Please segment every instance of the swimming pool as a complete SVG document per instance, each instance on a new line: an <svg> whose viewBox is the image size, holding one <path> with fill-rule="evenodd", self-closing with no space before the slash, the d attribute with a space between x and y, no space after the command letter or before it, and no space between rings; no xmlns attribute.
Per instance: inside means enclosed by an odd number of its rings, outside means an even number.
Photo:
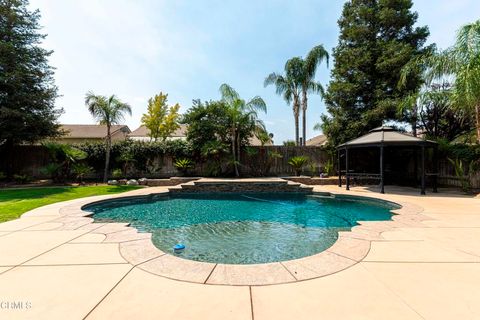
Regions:
<svg viewBox="0 0 480 320"><path fill-rule="evenodd" d="M93 212L95 222L128 222L140 231L151 232L154 245L164 252L174 254L182 258L206 262L230 264L251 264L290 260L312 255L327 249L337 240L339 231L348 231L360 221L373 221L390 220L392 216L391 210L399 207L393 203L365 198L342 196L335 197L316 194L309 195L284 193L280 194L251 193L243 194L221 193L203 193L187 194L183 193L156 197L119 199L106 201L84 207L83 210ZM185 249L177 253L172 252L176 244L185 244Z"/></svg>

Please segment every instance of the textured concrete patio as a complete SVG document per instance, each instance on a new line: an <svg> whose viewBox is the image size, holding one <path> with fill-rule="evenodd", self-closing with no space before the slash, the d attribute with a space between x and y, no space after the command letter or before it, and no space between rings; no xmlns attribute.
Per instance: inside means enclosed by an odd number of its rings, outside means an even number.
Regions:
<svg viewBox="0 0 480 320"><path fill-rule="evenodd" d="M370 250L347 268L338 272L308 280L272 285L225 285L205 284L181 281L156 274L146 267L160 257L159 253L151 244L148 234L142 234L120 223L92 224L91 219L76 217L75 205L106 198L102 196L56 204L37 209L23 215L20 219L0 224L0 319L220 319L476 319L480 318L480 199L449 192L419 196L418 190L388 187L384 196L364 188L353 188L348 194L381 198L421 209L421 220L411 216L399 217L394 224L387 225L383 222L364 223L342 237L369 242ZM314 190L345 194L345 190L334 186L321 186ZM128 195L167 191L159 187L132 191ZM183 276L182 269L169 266L164 262L160 269L170 269ZM197 273L202 282L204 270L200 268Z"/></svg>

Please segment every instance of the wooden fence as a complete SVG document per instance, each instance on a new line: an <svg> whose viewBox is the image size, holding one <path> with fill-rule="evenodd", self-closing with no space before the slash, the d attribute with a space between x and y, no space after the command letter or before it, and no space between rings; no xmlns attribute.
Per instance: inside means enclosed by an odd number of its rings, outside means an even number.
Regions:
<svg viewBox="0 0 480 320"><path fill-rule="evenodd" d="M462 179L456 176L454 167L445 159L441 159L439 162L439 177L438 181L440 185L450 186L457 187L462 187ZM472 188L476 189L480 189L480 172L477 172L467 177L462 178L468 180L469 180Z"/></svg>
<svg viewBox="0 0 480 320"><path fill-rule="evenodd" d="M329 154L321 147L269 146L246 147L242 152L240 163L240 171L243 176L286 176L295 174L288 162L293 156L307 156L311 162L304 168L304 174L317 176L325 170L325 166L329 160ZM47 178L41 169L50 163L50 159L47 150L42 146L23 146L16 146L11 154L0 153L0 172L9 172L25 174L34 178ZM158 163L158 170L150 173L134 169L130 173L131 177L166 178L180 174L173 164L173 157L169 155L156 155L152 161ZM439 163L439 184L445 186L461 187L461 179L457 178L451 164L443 158ZM196 163L195 169L189 174L203 176L207 175L208 162ZM480 189L480 172L469 177L471 186L476 189ZM98 170L92 177L101 177L102 171ZM335 159L330 159L334 165L336 165Z"/></svg>

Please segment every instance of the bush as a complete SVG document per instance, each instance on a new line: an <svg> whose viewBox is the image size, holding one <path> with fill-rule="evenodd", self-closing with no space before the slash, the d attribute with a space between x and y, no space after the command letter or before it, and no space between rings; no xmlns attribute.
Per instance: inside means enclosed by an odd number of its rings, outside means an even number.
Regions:
<svg viewBox="0 0 480 320"><path fill-rule="evenodd" d="M149 173L158 171L161 167L157 158L163 158L166 154L176 158L182 158L190 156L192 152L191 145L186 141L178 139L176 140L169 140L156 142L128 140L114 143L111 150L111 167L125 167L125 164L128 162L127 166L132 166L137 170ZM76 148L83 150L88 154L86 162L96 170L99 171L103 170L105 163L105 143L85 143L76 145ZM130 159L134 159L135 161L125 161L125 154Z"/></svg>
<svg viewBox="0 0 480 320"><path fill-rule="evenodd" d="M187 158L180 158L182 159L177 159L174 164L174 165L178 170L184 174L185 174L191 169L194 167L193 161Z"/></svg>
<svg viewBox="0 0 480 320"><path fill-rule="evenodd" d="M15 182L19 184L25 184L31 181L32 180L31 177L25 174L14 174L13 177Z"/></svg>
<svg viewBox="0 0 480 320"><path fill-rule="evenodd" d="M310 175L313 179L317 173L317 168L316 163L312 162L309 165L310 173Z"/></svg>
<svg viewBox="0 0 480 320"><path fill-rule="evenodd" d="M88 155L86 152L67 144L62 144L60 143L47 141L42 144L49 151L51 163L42 169L43 172L51 177L55 181L63 181L69 177L71 173L72 166L80 161L85 159Z"/></svg>
<svg viewBox="0 0 480 320"><path fill-rule="evenodd" d="M49 176L53 181L57 181L58 180L59 172L62 167L62 165L58 163L51 163L46 166L40 169L40 172L45 175Z"/></svg>
<svg viewBox="0 0 480 320"><path fill-rule="evenodd" d="M329 176L333 176L335 174L334 169L333 161L329 160L328 160L324 167L324 173L325 173Z"/></svg>
<svg viewBox="0 0 480 320"><path fill-rule="evenodd" d="M290 158L290 160L288 162L293 168L294 169L297 176L300 176L304 166L309 162L309 158L305 156L297 156Z"/></svg>
<svg viewBox="0 0 480 320"><path fill-rule="evenodd" d="M296 142L292 140L287 140L283 142L283 146L296 146Z"/></svg>
<svg viewBox="0 0 480 320"><path fill-rule="evenodd" d="M122 169L117 168L112 171L112 176L114 179L118 179L122 178L123 174Z"/></svg>
<svg viewBox="0 0 480 320"><path fill-rule="evenodd" d="M80 184L83 184L83 180L85 177L87 175L93 172L93 168L83 163L78 163L73 165L73 171Z"/></svg>

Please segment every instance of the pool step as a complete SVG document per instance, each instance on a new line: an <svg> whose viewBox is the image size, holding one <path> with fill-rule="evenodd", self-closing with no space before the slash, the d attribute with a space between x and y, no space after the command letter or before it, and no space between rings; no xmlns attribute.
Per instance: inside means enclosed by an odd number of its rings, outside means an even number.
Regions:
<svg viewBox="0 0 480 320"><path fill-rule="evenodd" d="M185 193L208 192L249 192L253 193L256 192L273 193L284 192L303 193L307 194L312 193L313 187L306 186L301 184L281 179L262 180L248 179L243 179L239 180L233 179L202 179L193 181L169 188L169 191L173 193L180 193L185 192Z"/></svg>

